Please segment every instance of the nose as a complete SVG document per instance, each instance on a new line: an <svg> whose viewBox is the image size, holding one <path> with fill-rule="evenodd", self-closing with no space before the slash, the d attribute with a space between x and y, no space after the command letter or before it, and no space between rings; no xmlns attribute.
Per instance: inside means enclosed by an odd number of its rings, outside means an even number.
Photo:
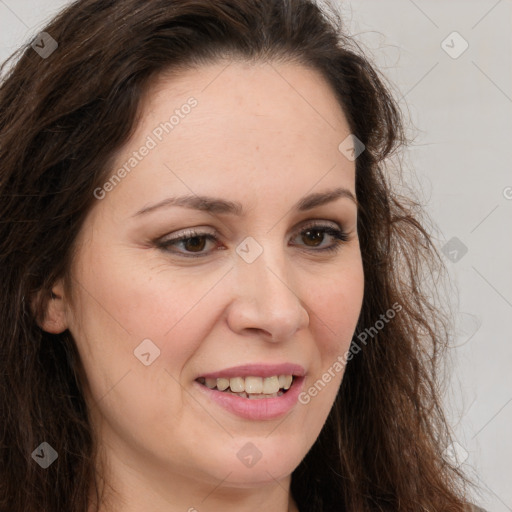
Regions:
<svg viewBox="0 0 512 512"><path fill-rule="evenodd" d="M240 258L235 262L235 271L233 276L235 280L234 291L234 297L228 310L228 323L231 329L238 334L243 335L250 331L259 331L264 333L268 341L276 342L285 340L293 337L297 331L309 326L309 316L293 278L292 273L283 258L270 258L265 250L262 255L254 262L248 263Z"/></svg>

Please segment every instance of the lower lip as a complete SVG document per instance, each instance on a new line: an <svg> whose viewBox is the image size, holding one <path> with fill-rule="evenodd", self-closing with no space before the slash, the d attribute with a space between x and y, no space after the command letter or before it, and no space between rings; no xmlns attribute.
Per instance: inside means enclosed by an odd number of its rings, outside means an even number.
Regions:
<svg viewBox="0 0 512 512"><path fill-rule="evenodd" d="M251 420L268 420L278 418L289 412L296 404L300 393L303 387L304 377L294 377L293 383L287 392L278 397L257 399L251 399L209 388L196 381L193 383L211 400L215 402L225 409L234 414L243 418Z"/></svg>

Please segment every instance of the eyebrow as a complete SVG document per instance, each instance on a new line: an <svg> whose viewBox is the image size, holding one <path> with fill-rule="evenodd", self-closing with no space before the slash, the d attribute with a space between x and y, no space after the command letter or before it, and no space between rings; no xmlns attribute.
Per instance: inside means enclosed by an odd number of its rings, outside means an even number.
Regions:
<svg viewBox="0 0 512 512"><path fill-rule="evenodd" d="M189 196L171 197L163 200L155 204L144 207L135 213L133 217L144 215L161 208L174 206L183 207L204 211L214 214L230 214L240 216L244 216L244 210L241 203L208 196L188 195ZM314 208L334 201L341 198L347 198L359 206L357 199L351 191L345 188L338 188L318 193L313 193L303 197L294 205L294 209L301 212L310 210Z"/></svg>

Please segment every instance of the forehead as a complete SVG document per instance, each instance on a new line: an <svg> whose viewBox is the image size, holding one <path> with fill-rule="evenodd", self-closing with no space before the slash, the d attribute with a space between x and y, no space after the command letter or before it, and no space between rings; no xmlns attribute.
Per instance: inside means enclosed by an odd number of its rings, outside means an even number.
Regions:
<svg viewBox="0 0 512 512"><path fill-rule="evenodd" d="M251 116L268 116L269 121L295 113L309 123L336 131L341 127L348 128L346 118L330 84L319 71L295 62L248 62L241 60L223 60L216 63L185 69L165 71L156 77L147 91L143 105L146 115L163 109L167 112L179 106L192 94L198 100L205 115L221 108L225 118L236 114Z"/></svg>
<svg viewBox="0 0 512 512"><path fill-rule="evenodd" d="M118 188L129 192L129 187L141 200L137 203L158 199L158 194L168 188L171 192L223 195L240 190L270 198L273 193L290 192L294 200L312 190L318 182L320 189L330 185L352 186L356 166L339 152L338 146L350 133L346 118L330 86L318 72L297 64L253 63L229 61L172 73L161 74L149 89L142 105L140 121L133 136L116 158L116 165L120 166L151 139L151 149Z"/></svg>

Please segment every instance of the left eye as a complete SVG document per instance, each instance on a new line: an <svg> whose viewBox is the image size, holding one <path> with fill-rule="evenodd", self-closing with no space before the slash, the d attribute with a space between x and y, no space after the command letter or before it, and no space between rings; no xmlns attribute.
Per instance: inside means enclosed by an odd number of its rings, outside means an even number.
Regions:
<svg viewBox="0 0 512 512"><path fill-rule="evenodd" d="M348 234L341 230L332 226L320 225L312 225L304 228L297 234L295 238L300 237L308 248L305 250L312 250L313 252L336 251L340 249L342 244L348 241ZM186 257L200 257L210 254L204 251L207 241L219 243L218 238L210 233L203 233L190 230L179 237L158 241L157 246L162 250ZM327 235L333 239L333 243L325 247L319 248ZM176 251L173 248L181 245L185 252Z"/></svg>

